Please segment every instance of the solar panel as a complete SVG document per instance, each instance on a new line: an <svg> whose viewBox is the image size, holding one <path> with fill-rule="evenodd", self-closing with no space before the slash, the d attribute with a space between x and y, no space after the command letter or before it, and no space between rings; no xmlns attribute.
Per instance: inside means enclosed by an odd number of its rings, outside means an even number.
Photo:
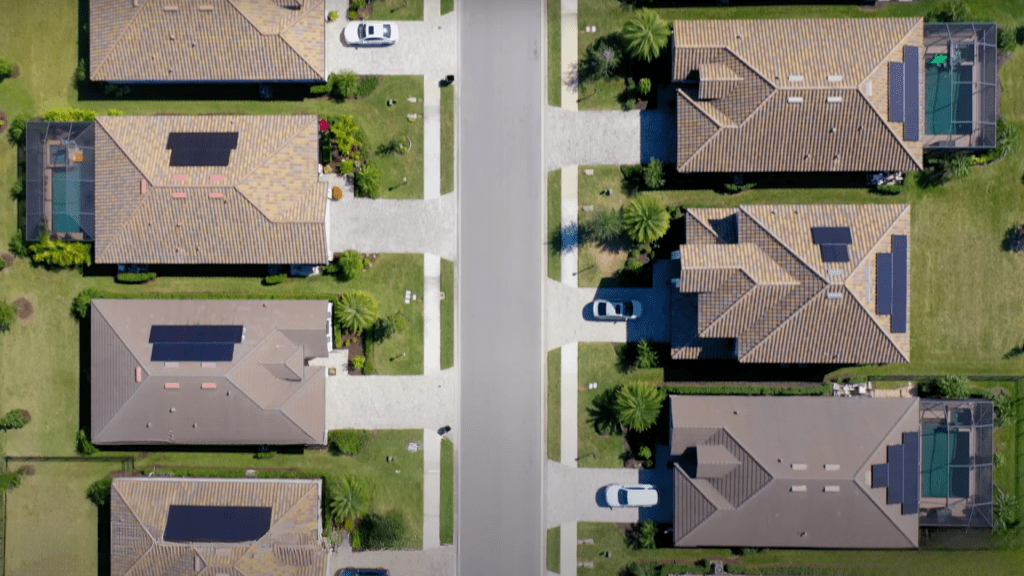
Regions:
<svg viewBox="0 0 1024 576"><path fill-rule="evenodd" d="M172 362L182 361L191 362L230 362L233 358L234 344L230 343L158 343L153 345L151 361Z"/></svg>
<svg viewBox="0 0 1024 576"><path fill-rule="evenodd" d="M849 227L815 227L811 229L814 244L843 244L847 245L852 244L852 234Z"/></svg>
<svg viewBox="0 0 1024 576"><path fill-rule="evenodd" d="M919 491L920 483L919 434L915 432L903 433L903 467L904 471L902 509L903 515L918 514L920 507Z"/></svg>
<svg viewBox="0 0 1024 576"><path fill-rule="evenodd" d="M887 446L889 478L888 476L887 504L897 504L902 503L903 499L903 445Z"/></svg>
<svg viewBox="0 0 1024 576"><path fill-rule="evenodd" d="M872 488L886 487L888 483L888 465L884 463L882 464L878 464L872 465Z"/></svg>
<svg viewBox="0 0 1024 576"><path fill-rule="evenodd" d="M892 235L892 265L893 269L892 288L892 311L891 328L893 333L907 333L907 320L908 296L907 292L908 274L908 245L907 236L901 235Z"/></svg>
<svg viewBox="0 0 1024 576"><path fill-rule="evenodd" d="M193 342L216 343L241 343L243 327L239 325L153 325L151 329L149 343L176 343Z"/></svg>
<svg viewBox="0 0 1024 576"><path fill-rule="evenodd" d="M904 62L889 62L889 116L888 120L891 122L902 122L904 119L904 83L905 79L904 66Z"/></svg>
<svg viewBox="0 0 1024 576"><path fill-rule="evenodd" d="M270 530L272 507L216 506L204 506L170 505L163 537L164 541L177 542L248 542L258 540Z"/></svg>
<svg viewBox="0 0 1024 576"><path fill-rule="evenodd" d="M876 266L877 270L876 279L876 313L880 315L888 315L892 313L892 253L878 253L876 256Z"/></svg>
<svg viewBox="0 0 1024 576"><path fill-rule="evenodd" d="M824 262L849 262L850 258L847 245L843 244L823 244L820 246L822 258Z"/></svg>
<svg viewBox="0 0 1024 576"><path fill-rule="evenodd" d="M177 132L168 134L167 149L171 150L170 166L227 166L230 158L230 152L237 147L238 133L234 132L201 133L197 132Z"/></svg>
<svg viewBox="0 0 1024 576"><path fill-rule="evenodd" d="M905 94L904 101L905 110L904 131L904 141L920 141L920 59L919 46L904 46L904 53Z"/></svg>

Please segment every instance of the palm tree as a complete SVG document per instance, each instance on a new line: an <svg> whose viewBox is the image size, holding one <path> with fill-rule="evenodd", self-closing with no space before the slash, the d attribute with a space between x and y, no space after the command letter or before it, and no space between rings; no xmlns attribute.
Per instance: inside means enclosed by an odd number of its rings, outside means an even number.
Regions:
<svg viewBox="0 0 1024 576"><path fill-rule="evenodd" d="M664 390L648 382L634 381L619 388L616 394L616 411L621 425L637 432L644 432L653 426L657 420L666 396Z"/></svg>
<svg viewBox="0 0 1024 576"><path fill-rule="evenodd" d="M654 242L666 234L670 224L670 216L666 208L652 196L641 196L630 203L623 211L623 223L627 233L635 242L643 244Z"/></svg>
<svg viewBox="0 0 1024 576"><path fill-rule="evenodd" d="M645 8L638 11L623 27L622 36L626 44L627 49L634 58L648 62L654 60L667 45L670 33L669 25L660 18L655 11Z"/></svg>
<svg viewBox="0 0 1024 576"><path fill-rule="evenodd" d="M366 490L356 477L350 475L342 478L331 487L331 497L329 503L329 511L333 519L338 522L343 522L357 517L366 511L368 504L368 496Z"/></svg>
<svg viewBox="0 0 1024 576"><path fill-rule="evenodd" d="M378 316L378 308L376 300L371 295L359 291L344 294L335 308L334 314L336 319L340 324L343 330L350 332L360 332L369 328L373 325Z"/></svg>

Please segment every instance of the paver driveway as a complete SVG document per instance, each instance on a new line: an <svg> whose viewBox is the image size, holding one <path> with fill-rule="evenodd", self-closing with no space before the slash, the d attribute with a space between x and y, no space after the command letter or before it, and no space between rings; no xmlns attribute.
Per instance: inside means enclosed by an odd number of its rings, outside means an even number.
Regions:
<svg viewBox="0 0 1024 576"><path fill-rule="evenodd" d="M456 193L429 200L409 200L371 199L346 197L330 203L331 251L336 252L353 249L366 253L421 253L436 254L451 261L456 259Z"/></svg>
<svg viewBox="0 0 1024 576"><path fill-rule="evenodd" d="M603 495L599 495L601 488L613 484L636 484L640 482L640 472L634 469L620 468L577 468L566 466L560 463L548 460L547 467L546 525L548 528L571 522L585 521L602 522L631 523L638 521L640 514L637 508L610 508L603 505Z"/></svg>
<svg viewBox="0 0 1024 576"><path fill-rule="evenodd" d="M349 70L362 74L403 75L423 75L429 78L435 77L438 81L446 75L456 73L457 21L454 12L424 21L401 21L396 23L400 35L395 45L384 47L356 47L345 45L341 37L346 22L342 19L327 25L326 38L326 54L328 73Z"/></svg>
<svg viewBox="0 0 1024 576"><path fill-rule="evenodd" d="M550 106L545 109L545 142L546 170L551 170L571 165L610 165L639 164L641 160L641 121L640 112L635 110L626 112L610 110L592 111L574 111Z"/></svg>

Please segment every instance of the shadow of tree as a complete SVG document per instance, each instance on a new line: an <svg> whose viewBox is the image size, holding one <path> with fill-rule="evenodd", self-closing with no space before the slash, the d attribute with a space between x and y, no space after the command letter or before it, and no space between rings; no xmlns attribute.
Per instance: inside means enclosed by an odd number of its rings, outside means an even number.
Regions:
<svg viewBox="0 0 1024 576"><path fill-rule="evenodd" d="M1018 224L1009 228L1005 233L1001 244L1002 250L1009 252L1019 252L1024 251L1024 224Z"/></svg>
<svg viewBox="0 0 1024 576"><path fill-rule="evenodd" d="M587 421L599 435L621 434L621 428L619 424L615 407L615 400L618 386L604 390L596 396L595 396L590 407L587 408Z"/></svg>

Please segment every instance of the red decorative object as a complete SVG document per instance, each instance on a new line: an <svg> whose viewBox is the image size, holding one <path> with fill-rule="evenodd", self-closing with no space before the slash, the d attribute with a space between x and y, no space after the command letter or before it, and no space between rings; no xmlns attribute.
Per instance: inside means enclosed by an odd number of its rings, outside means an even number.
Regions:
<svg viewBox="0 0 1024 576"><path fill-rule="evenodd" d="M320 131L325 131L329 130L330 126L329 122L325 119L321 119L320 121L319 119L319 127Z"/></svg>

